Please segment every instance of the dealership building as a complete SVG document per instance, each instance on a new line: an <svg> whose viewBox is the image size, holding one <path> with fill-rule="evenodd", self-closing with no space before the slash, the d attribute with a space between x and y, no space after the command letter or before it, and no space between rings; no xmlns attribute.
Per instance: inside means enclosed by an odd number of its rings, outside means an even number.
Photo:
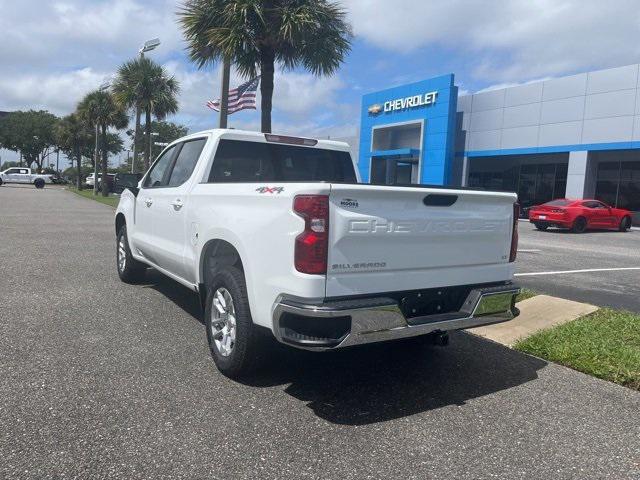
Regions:
<svg viewBox="0 0 640 480"><path fill-rule="evenodd" d="M640 65L636 64L468 95L459 96L453 73L446 75L365 95L362 100L360 133L357 159L363 181L379 184L420 184L460 186L517 192L521 204L525 207L558 198L597 198L608 204L635 211L635 223L640 221Z"/></svg>

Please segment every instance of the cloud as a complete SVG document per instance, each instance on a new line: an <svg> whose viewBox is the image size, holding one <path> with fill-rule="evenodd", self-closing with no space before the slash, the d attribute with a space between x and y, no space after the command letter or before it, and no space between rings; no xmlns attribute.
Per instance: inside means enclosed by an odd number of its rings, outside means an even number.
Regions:
<svg viewBox="0 0 640 480"><path fill-rule="evenodd" d="M57 115L64 115L74 110L76 105L86 93L98 87L109 75L105 72L97 72L89 67L60 74L56 73L40 74L31 73L19 75L0 75L0 98L2 102L0 109L11 111L21 109L48 110Z"/></svg>
<svg viewBox="0 0 640 480"><path fill-rule="evenodd" d="M429 1L421 0L398 0L383 2L372 0L344 0L344 4L348 11L357 36L386 51L408 55L425 48L445 48L468 55L476 78L493 82L511 82L538 77L555 76L589 69L623 65L636 62L640 53L640 46L633 39L638 37L640 22L637 0L618 0L614 2L603 2L599 0L522 0L518 1L504 0L481 2L470 0Z"/></svg>
<svg viewBox="0 0 640 480"><path fill-rule="evenodd" d="M78 0L49 1L33 0L0 0L0 31L4 32L0 46L0 57L3 62L3 70L38 71L49 68L60 70L90 66L99 69L112 66L114 62L135 56L144 41L159 36L163 43L153 55L160 58L168 56L183 46L175 14L176 2L169 0L101 0L96 1Z"/></svg>

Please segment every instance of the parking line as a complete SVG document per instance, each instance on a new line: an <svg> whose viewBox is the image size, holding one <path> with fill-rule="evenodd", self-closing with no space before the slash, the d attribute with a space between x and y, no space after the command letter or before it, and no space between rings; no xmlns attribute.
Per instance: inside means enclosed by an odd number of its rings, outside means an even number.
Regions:
<svg viewBox="0 0 640 480"><path fill-rule="evenodd" d="M513 276L528 276L551 275L559 274L582 273L598 272L609 271L619 271L640 270L640 267L620 267L618 268L606 268L584 269L575 270L553 271L537 272L521 273L517 273Z"/></svg>
<svg viewBox="0 0 640 480"><path fill-rule="evenodd" d="M541 252L541 250L539 249L518 249L517 252L520 253L532 253Z"/></svg>

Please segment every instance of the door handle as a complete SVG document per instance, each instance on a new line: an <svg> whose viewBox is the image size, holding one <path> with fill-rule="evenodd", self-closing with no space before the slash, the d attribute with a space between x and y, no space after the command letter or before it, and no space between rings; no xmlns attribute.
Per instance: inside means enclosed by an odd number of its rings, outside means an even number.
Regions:
<svg viewBox="0 0 640 480"><path fill-rule="evenodd" d="M171 202L171 204L173 207L175 211L179 211L183 206L183 202L179 199L174 200L176 201Z"/></svg>
<svg viewBox="0 0 640 480"><path fill-rule="evenodd" d="M153 205L153 200L150 198L146 198L145 201L145 203L147 207L151 207L152 203Z"/></svg>

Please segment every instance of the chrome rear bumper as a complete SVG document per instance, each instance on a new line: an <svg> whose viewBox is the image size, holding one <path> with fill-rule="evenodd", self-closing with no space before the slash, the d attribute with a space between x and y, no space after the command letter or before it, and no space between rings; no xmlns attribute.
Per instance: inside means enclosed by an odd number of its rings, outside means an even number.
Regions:
<svg viewBox="0 0 640 480"><path fill-rule="evenodd" d="M459 311L447 313L406 318L396 300L384 297L319 303L307 302L294 299L280 298L273 311L273 332L279 341L301 348L316 350L325 350L423 335L433 332L464 329L507 321L516 317L520 313L515 306L515 297L520 291L519 287L512 285L501 285L488 287L472 288ZM305 319L315 320L326 319L328 324L333 321L349 326L337 331L333 337L302 335L286 326L286 318L294 318L299 322Z"/></svg>

